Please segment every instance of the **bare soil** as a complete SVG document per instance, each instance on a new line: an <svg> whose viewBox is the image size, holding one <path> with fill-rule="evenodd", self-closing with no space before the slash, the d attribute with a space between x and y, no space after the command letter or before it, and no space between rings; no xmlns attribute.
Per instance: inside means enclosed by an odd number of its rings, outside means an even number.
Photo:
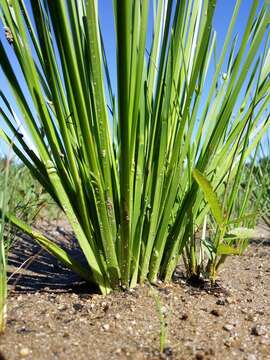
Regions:
<svg viewBox="0 0 270 360"><path fill-rule="evenodd" d="M30 239L23 237L16 244L10 258L10 271L12 275L8 303L8 320L6 333L0 337L0 351L5 360L27 359L40 360L67 359L71 360L138 359L221 359L270 360L270 243L268 234L259 229L259 239L252 242L244 256L230 258L225 264L220 274L220 279L217 287L212 289L206 284L200 284L196 287L189 284L184 279L181 266L176 271L173 282L169 284L160 283L153 288L145 285L130 291L113 293L105 297L98 294L97 289L91 289L68 270L59 265L57 261L43 251ZM52 237L65 244L74 253L81 256L73 241L72 234L64 223L41 225ZM164 351L160 354L160 310L166 324L166 345ZM160 301L160 307L156 303L157 294ZM23 262L25 267L19 269Z"/></svg>

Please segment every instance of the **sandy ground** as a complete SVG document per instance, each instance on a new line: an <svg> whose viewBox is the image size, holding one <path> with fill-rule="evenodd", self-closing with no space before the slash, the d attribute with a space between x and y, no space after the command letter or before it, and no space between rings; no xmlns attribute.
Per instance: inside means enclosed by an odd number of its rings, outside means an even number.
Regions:
<svg viewBox="0 0 270 360"><path fill-rule="evenodd" d="M10 269L12 273L26 260L28 268L18 271L11 280L8 304L8 321L6 333L0 337L0 350L5 360L24 359L42 360L65 359L71 360L110 359L221 359L270 360L270 241L261 239L270 236L265 230L260 229L258 240L252 242L244 256L229 259L221 271L219 285L213 290L206 286L199 288L191 287L183 278L181 268L177 270L173 283L167 284L161 283L154 287L142 286L130 291L113 293L106 297L97 294L96 289L90 289L80 282L73 274L62 267L29 239L23 238L18 242L10 259ZM71 234L61 222L55 230L50 230L50 236L62 240L71 238ZM162 329L160 318L165 322L165 350L160 354L160 333ZM42 224L46 229L49 224ZM160 306L156 305L159 298Z"/></svg>

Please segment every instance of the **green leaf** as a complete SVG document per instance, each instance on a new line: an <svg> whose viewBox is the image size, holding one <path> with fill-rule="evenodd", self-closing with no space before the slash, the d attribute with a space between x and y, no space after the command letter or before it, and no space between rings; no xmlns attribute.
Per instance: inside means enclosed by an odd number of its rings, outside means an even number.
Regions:
<svg viewBox="0 0 270 360"><path fill-rule="evenodd" d="M243 221L248 220L253 220L258 216L258 212L256 212L242 216L239 217L235 219L233 219L227 222L227 225L236 224Z"/></svg>
<svg viewBox="0 0 270 360"><path fill-rule="evenodd" d="M253 229L249 228L239 227L234 229L229 232L229 235L233 235L234 236L238 239L248 239L256 237L256 231Z"/></svg>
<svg viewBox="0 0 270 360"><path fill-rule="evenodd" d="M217 248L216 254L219 255L239 255L240 252L239 249L230 246L230 245L222 243L223 244L219 244L219 246Z"/></svg>
<svg viewBox="0 0 270 360"><path fill-rule="evenodd" d="M213 259L213 255L215 252L215 248L213 242L209 239L205 238L207 239L202 240L202 245L204 250L209 258L210 259L212 260Z"/></svg>
<svg viewBox="0 0 270 360"><path fill-rule="evenodd" d="M213 215L218 225L221 226L223 225L224 221L222 213L222 209L216 194L212 188L211 184L210 183L206 178L199 170L195 169L193 171L193 176L196 181L202 190L204 194L205 200L208 202L211 209Z"/></svg>

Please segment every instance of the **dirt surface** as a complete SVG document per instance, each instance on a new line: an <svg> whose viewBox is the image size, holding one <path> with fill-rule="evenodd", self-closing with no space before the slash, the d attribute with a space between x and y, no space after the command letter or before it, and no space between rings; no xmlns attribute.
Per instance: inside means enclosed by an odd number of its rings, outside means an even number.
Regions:
<svg viewBox="0 0 270 360"><path fill-rule="evenodd" d="M66 359L70 360L111 359L238 359L253 360L270 359L270 242L261 238L251 243L245 255L241 258L235 257L228 260L220 274L219 286L211 291L207 285L200 288L192 287L183 279L181 267L177 269L173 283L165 285L161 283L153 288L142 286L130 291L113 293L106 297L97 294L96 289L89 289L70 272L65 269L30 240L23 237L17 244L10 260L10 270L12 274L24 262L24 268L16 272L11 279L8 307L8 321L6 333L0 337L0 350L6 360L25 359L41 360ZM50 236L64 242L73 253L79 252L73 244L72 234L61 221L54 230L50 230ZM166 322L166 346L162 355L159 351L161 325L160 318ZM50 224L43 224L47 230Z"/></svg>

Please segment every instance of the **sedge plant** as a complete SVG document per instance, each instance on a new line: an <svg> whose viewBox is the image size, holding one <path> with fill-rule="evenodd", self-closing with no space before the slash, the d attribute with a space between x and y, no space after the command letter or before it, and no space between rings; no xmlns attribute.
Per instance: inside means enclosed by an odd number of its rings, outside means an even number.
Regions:
<svg viewBox="0 0 270 360"><path fill-rule="evenodd" d="M236 185L241 180L236 165L245 161L257 145L269 125L269 117L264 115L269 109L269 26L270 16L269 1L253 0L241 40L234 30L242 0L236 0L233 12L221 51L217 51L217 34L212 26L216 5L216 0L182 1L178 0L158 1L146 0L114 1L115 39L115 55L117 62L117 83L111 81L97 0L29 0L0 0L1 17L6 36L0 43L0 64L13 95L13 101L7 98L2 87L0 94L2 106L0 112L1 117L17 140L14 151L64 212L72 227L79 245L87 261L87 266L77 262L58 245L9 213L5 215L13 224L31 236L42 246L85 279L96 284L104 294L116 288L127 288L146 281L154 282L160 277L169 281L181 255L188 246L194 250L192 233L195 222L199 227L202 221L201 211L205 198L192 174L194 168L210 177L216 191L220 192L227 173L236 178ZM0 135L6 142L10 142L10 133L3 128ZM12 63L15 56L17 68Z"/></svg>

